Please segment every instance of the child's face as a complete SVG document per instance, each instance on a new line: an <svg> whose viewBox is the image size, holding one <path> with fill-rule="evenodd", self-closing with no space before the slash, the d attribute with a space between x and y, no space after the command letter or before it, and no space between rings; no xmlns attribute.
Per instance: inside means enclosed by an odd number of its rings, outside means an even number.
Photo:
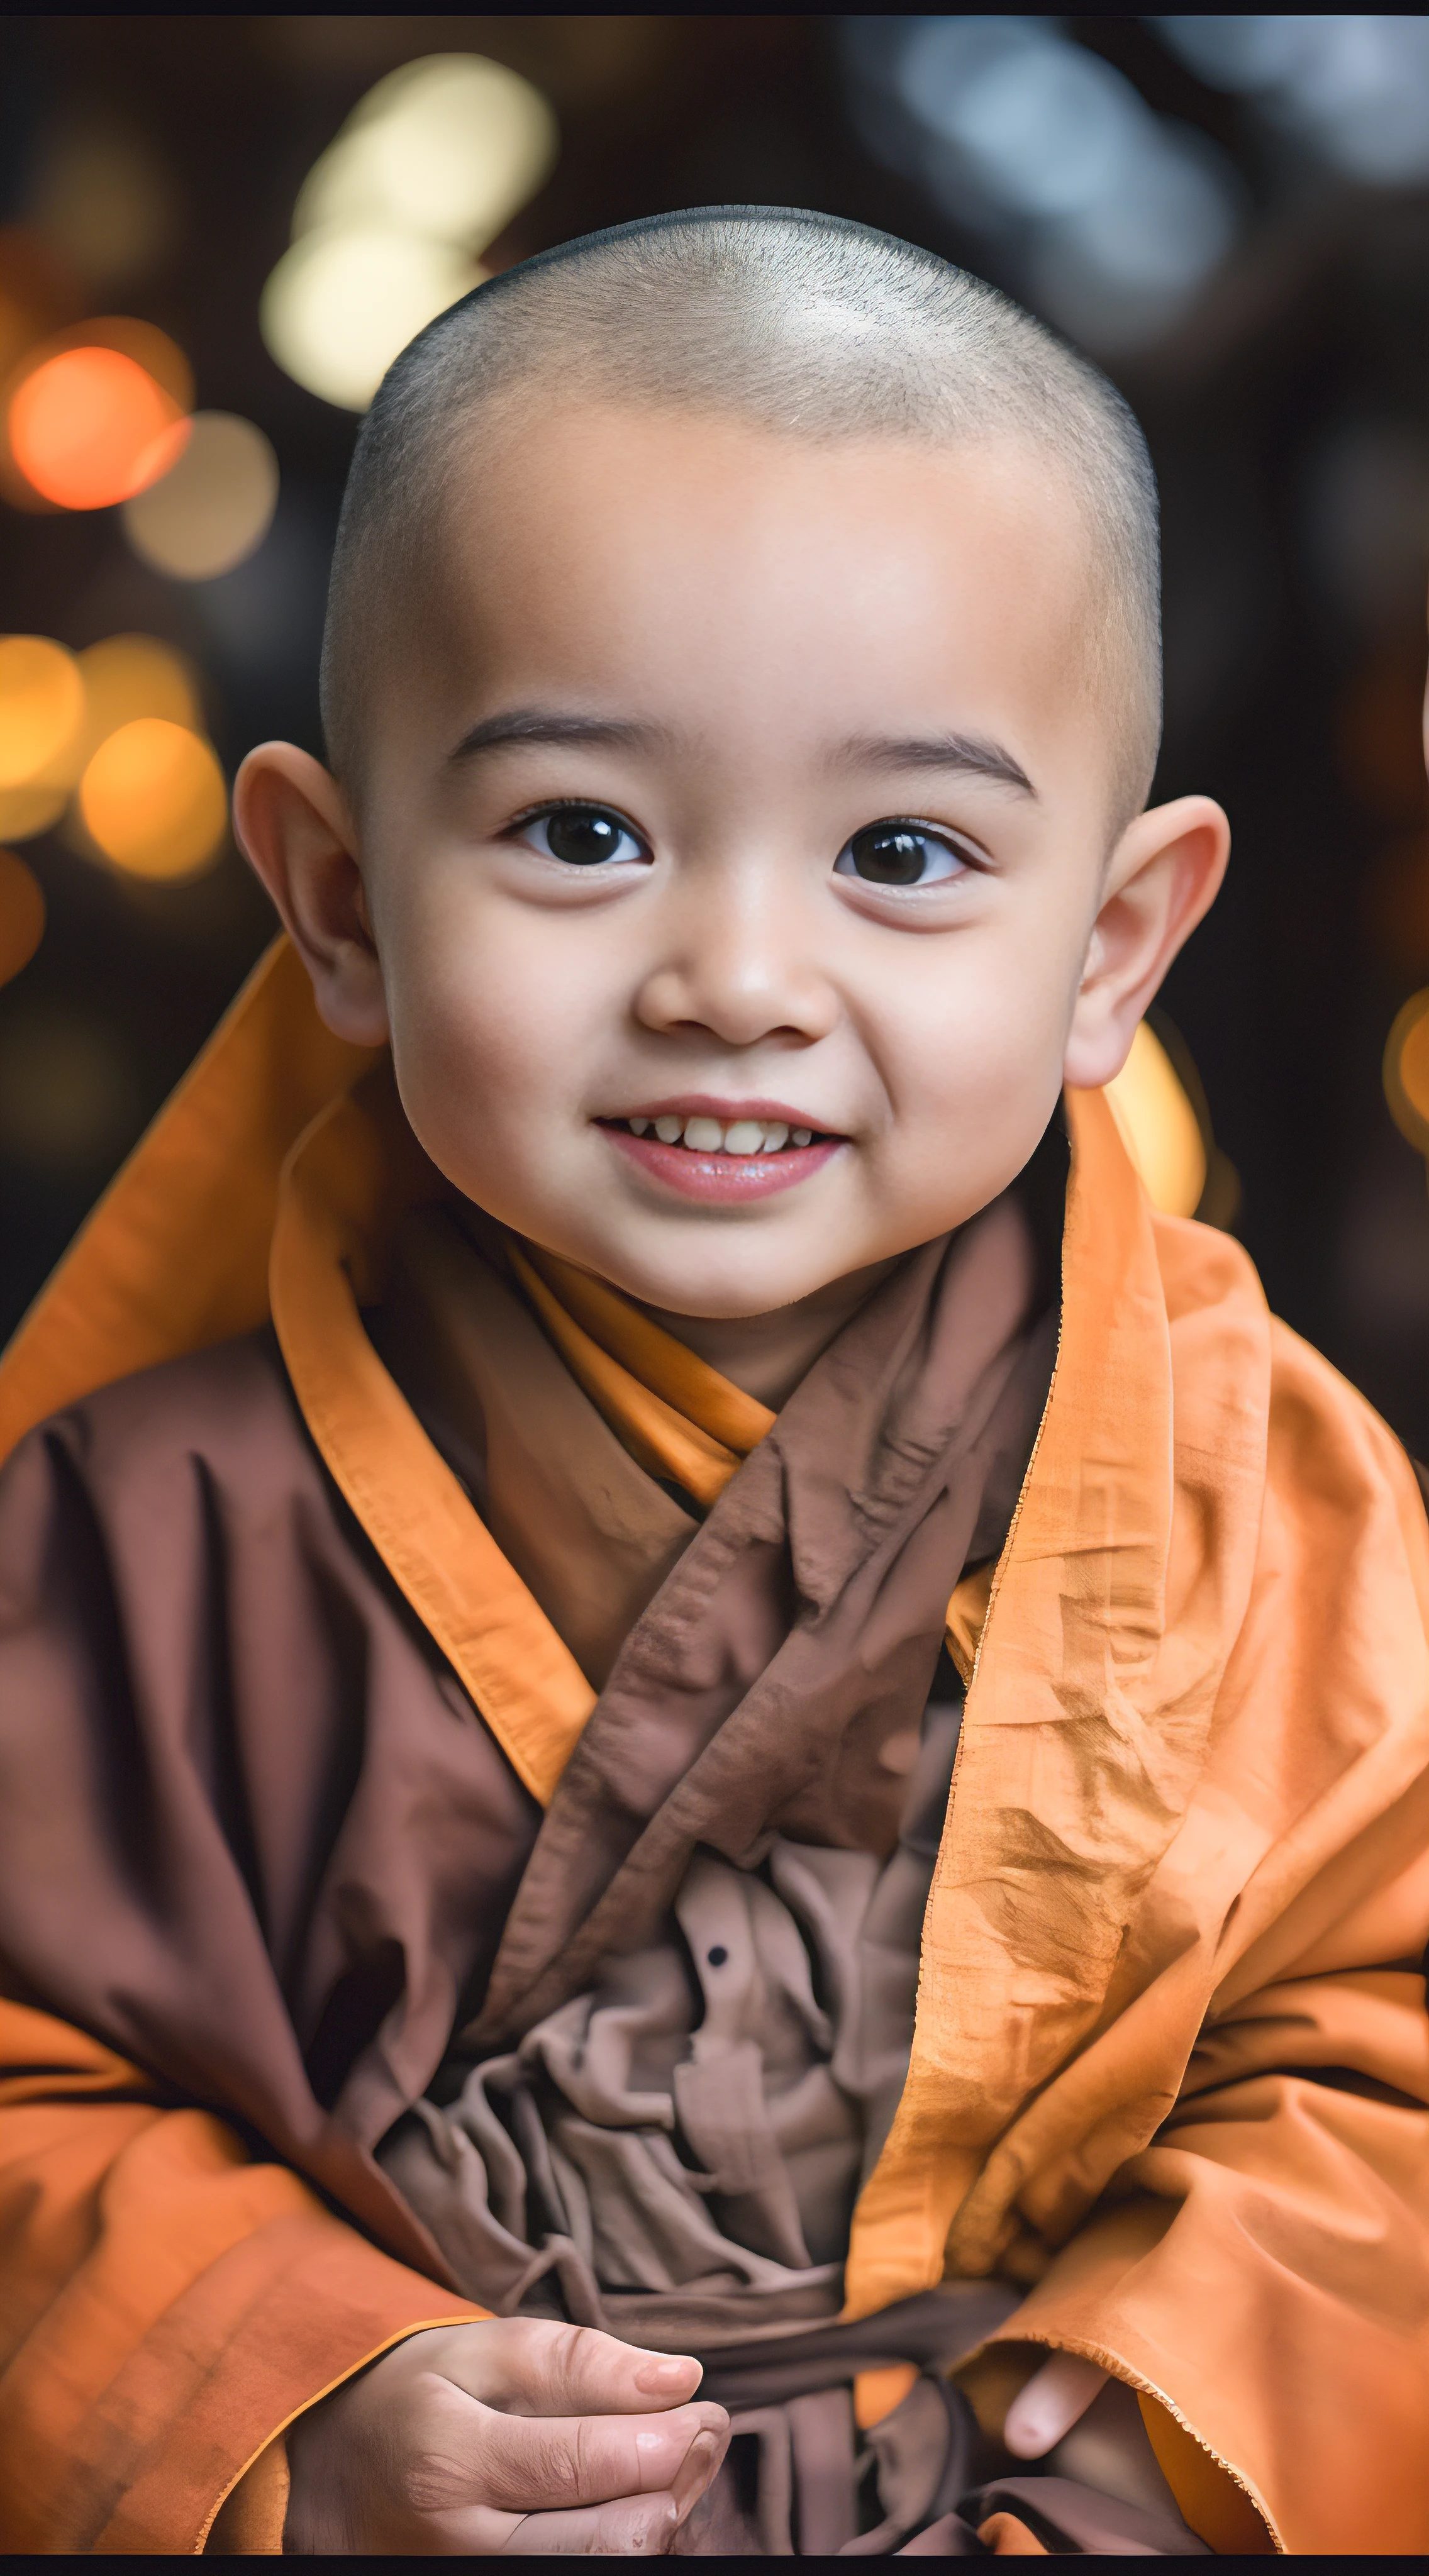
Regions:
<svg viewBox="0 0 1429 2576"><path fill-rule="evenodd" d="M246 836L309 954L325 1013L350 1036L391 1035L400 1090L416 1135L458 1188L518 1231L676 1315L765 1314L956 1225L994 1197L1030 1156L1066 1078L1095 1083L1116 1071L1144 1002L1219 878L1225 825L1203 799L1139 820L1112 851L1113 718L1088 669L1088 533L1045 460L1024 452L784 440L734 423L584 407L482 440L412 656L383 682L355 834L331 785L289 775L274 793L329 818L329 870L263 856L273 802L259 783L239 803ZM358 854L377 959L365 942L356 881L343 914L337 851ZM685 1142L662 1142L656 1123L689 1120Z"/></svg>

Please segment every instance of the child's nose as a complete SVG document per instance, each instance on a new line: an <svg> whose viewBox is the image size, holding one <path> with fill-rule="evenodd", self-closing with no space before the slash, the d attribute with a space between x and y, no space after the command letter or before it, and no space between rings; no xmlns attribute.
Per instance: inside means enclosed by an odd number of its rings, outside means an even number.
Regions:
<svg viewBox="0 0 1429 2576"><path fill-rule="evenodd" d="M798 906L761 893L749 897L727 887L723 899L691 902L668 924L663 952L643 977L636 998L636 1014L645 1027L667 1034L683 1029L708 1032L729 1046L749 1046L767 1039L809 1043L830 1033L841 1014L837 993L815 958L806 920L798 917Z"/></svg>

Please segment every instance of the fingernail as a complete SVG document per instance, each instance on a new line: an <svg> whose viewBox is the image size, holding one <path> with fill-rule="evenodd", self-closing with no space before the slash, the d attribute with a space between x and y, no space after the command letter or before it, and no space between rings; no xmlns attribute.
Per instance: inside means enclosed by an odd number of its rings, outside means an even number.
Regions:
<svg viewBox="0 0 1429 2576"><path fill-rule="evenodd" d="M697 2385L703 2374L701 2366L691 2357L653 2357L641 2364L635 2376L635 2386L644 2393L663 2393L676 2390L684 2391Z"/></svg>
<svg viewBox="0 0 1429 2576"><path fill-rule="evenodd" d="M708 2483L719 2447L719 2437L712 2431L707 2430L698 2434L690 2446L674 2481L672 2491L678 2511L678 2519L682 2524Z"/></svg>

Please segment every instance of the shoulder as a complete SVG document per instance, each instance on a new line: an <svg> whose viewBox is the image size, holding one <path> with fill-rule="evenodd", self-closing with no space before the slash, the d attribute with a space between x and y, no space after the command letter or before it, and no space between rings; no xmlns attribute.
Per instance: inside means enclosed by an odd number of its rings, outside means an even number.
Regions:
<svg viewBox="0 0 1429 2576"><path fill-rule="evenodd" d="M44 1490L85 1488L93 1507L106 1517L204 1483L271 1497L298 1488L315 1492L323 1483L272 1335L266 1329L150 1368L96 1390L56 1412L25 1435L0 1472L0 1517L10 1517L22 1496L32 1501Z"/></svg>
<svg viewBox="0 0 1429 2576"><path fill-rule="evenodd" d="M1201 1414L1223 1440L1233 1425L1264 1447L1268 1490L1297 1489L1305 1505L1360 1514L1376 1499L1387 1501L1418 1549L1426 1523L1419 1476L1397 1437L1364 1396L1325 1356L1269 1309L1254 1262L1233 1236L1198 1222L1155 1214L1152 1225L1165 1297L1179 1429Z"/></svg>
<svg viewBox="0 0 1429 2576"><path fill-rule="evenodd" d="M1325 1356L1268 1308L1257 1271L1245 1249L1230 1236L1195 1221L1156 1216L1154 1228L1170 1329L1178 1417L1202 1414L1220 1441L1247 1439L1264 1451L1265 1511L1283 1541L1292 1526L1329 1577L1331 1567L1368 1550L1385 1570L1394 1563L1429 1623L1429 1531L1422 1478L1396 1435L1364 1396Z"/></svg>

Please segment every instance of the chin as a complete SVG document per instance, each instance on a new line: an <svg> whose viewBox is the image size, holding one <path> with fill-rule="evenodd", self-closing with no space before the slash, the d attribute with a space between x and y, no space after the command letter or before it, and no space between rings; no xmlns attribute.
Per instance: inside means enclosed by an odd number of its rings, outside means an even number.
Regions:
<svg viewBox="0 0 1429 2576"><path fill-rule="evenodd" d="M609 1262L589 1263L636 1301L672 1314L714 1321L744 1321L789 1307L828 1283L823 1269L793 1277L784 1272L763 1272L742 1264L735 1274L696 1262L685 1265L642 1264L614 1251Z"/></svg>

